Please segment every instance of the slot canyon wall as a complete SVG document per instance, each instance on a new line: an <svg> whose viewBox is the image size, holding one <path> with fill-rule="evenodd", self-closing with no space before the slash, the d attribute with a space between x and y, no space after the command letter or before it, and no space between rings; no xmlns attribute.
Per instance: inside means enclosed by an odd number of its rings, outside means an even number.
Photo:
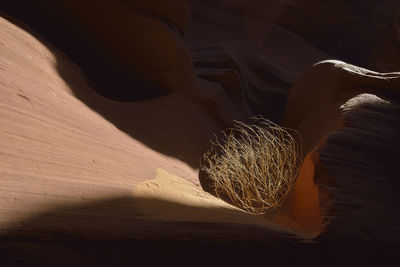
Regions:
<svg viewBox="0 0 400 267"><path fill-rule="evenodd" d="M166 257L179 257L184 261L211 247L210 255L218 255L218 250L268 254L273 262L281 262L285 251L296 251L294 258L283 260L292 263L301 258L305 248L297 241L306 239L285 224L267 221L245 213L205 192L203 181L199 178L200 158L207 150L214 135L231 126L233 120L248 121L249 117L259 114L281 125L284 121L289 92L311 67L322 60L339 60L380 73L400 72L400 2L396 0L338 1L308 0L92 0L82 1L74 0L9 0L0 2L0 236L1 264L56 264L64 254L66 264L83 263L101 265L136 262L129 248L138 247L137 254L150 255L156 251ZM323 251L312 247L312 253L319 252L315 262L331 256L329 239ZM333 82L321 74L315 83ZM367 244L367 249L375 250L374 245Z"/></svg>

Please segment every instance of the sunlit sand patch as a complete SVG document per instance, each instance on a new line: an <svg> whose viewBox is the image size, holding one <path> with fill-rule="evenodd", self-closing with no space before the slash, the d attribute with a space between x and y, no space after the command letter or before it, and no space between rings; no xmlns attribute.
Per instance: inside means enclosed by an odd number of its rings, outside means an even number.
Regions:
<svg viewBox="0 0 400 267"><path fill-rule="evenodd" d="M142 213L144 217L164 221L170 221L201 222L225 224L230 225L234 224L241 225L252 225L265 228L265 231L269 231L282 233L286 235L296 235L293 231L286 226L284 226L260 216L253 216L206 192L180 177L171 174L160 168L157 171L157 175L154 179L148 180L136 186L133 192L134 199L155 199L160 201L155 202L137 201L136 208Z"/></svg>
<svg viewBox="0 0 400 267"><path fill-rule="evenodd" d="M189 206L216 207L222 207L227 209L240 211L239 209L223 201L200 189L193 184L182 178L169 173L165 170L161 168L157 168L157 175L154 179L148 180L137 185L134 190L134 196L151 198L162 199L179 203Z"/></svg>

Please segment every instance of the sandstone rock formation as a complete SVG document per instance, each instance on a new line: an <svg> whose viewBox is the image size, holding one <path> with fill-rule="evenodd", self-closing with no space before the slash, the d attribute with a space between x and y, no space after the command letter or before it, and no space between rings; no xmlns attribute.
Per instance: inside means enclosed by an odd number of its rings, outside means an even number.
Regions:
<svg viewBox="0 0 400 267"><path fill-rule="evenodd" d="M384 121L391 130L386 139L377 139L371 149L358 154L329 134L348 128L342 111L373 108L382 102L389 111L399 100L398 90L400 65L398 0L373 1L271 0L232 1L184 0L162 1L116 0L86 1L14 0L1 2L0 37L0 221L1 249L12 261L19 259L24 263L57 263L59 255L70 257L70 262L105 264L125 261L120 256L129 254L126 247L144 244L143 251L159 244L159 249L172 244L191 255L195 254L187 245L202 240L216 249L226 248L228 242L258 243L258 250L281 261L284 248L298 249L299 240L311 242L324 231L321 240L340 241L353 234L352 239L396 242L398 216L388 216L399 211L395 205L397 183L390 187L398 149L384 147L388 141L396 142L398 128L390 128L397 115L375 115L374 122ZM198 174L201 155L206 151L214 134L230 126L233 119L244 121L257 113L273 121L297 130L303 139L303 165L295 187L281 214L259 217L249 215L204 191L208 187ZM352 169L365 163L363 154L390 153L371 164L374 170L365 168L353 175L342 170L341 165ZM376 131L367 124L361 126L362 138L373 139ZM350 99L365 92L381 97L372 96ZM333 149L346 156L336 159ZM359 115L349 112L350 122ZM343 60L354 65L338 61L322 61L329 59ZM102 248L110 252L97 255ZM363 177L373 177L364 183ZM331 190L339 183L339 190ZM91 248L83 248L86 241Z"/></svg>

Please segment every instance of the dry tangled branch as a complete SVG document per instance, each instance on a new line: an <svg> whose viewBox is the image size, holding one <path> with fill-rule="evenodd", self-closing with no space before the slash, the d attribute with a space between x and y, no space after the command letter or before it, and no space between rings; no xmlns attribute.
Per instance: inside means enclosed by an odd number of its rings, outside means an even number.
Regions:
<svg viewBox="0 0 400 267"><path fill-rule="evenodd" d="M208 175L217 196L252 214L264 214L272 209L278 210L283 204L292 188L300 166L299 147L291 134L285 129L261 117L254 117L254 125L248 125L242 122L235 121L236 125L232 129L228 129L228 133L223 132L223 138L212 143L210 151L205 154L202 168Z"/></svg>

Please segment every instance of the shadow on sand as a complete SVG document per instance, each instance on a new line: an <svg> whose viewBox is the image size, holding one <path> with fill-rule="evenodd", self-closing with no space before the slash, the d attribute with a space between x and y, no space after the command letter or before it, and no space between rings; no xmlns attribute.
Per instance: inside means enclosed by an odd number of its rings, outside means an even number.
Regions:
<svg viewBox="0 0 400 267"><path fill-rule="evenodd" d="M192 266L206 266L248 264L258 264L262 262L282 266L307 266L311 265L338 266L343 263L380 264L387 262L396 255L396 248L392 246L382 246L378 244L343 244L339 245L329 242L314 244L300 243L264 228L253 225L209 222L202 222L198 219L226 214L227 210L187 206L161 200L126 197L95 200L89 203L66 207L57 206L25 220L15 223L15 229L8 229L8 234L0 235L0 266L60 266L97 266L150 264L161 263L182 264ZM155 214L162 209L171 211L178 214L187 213L199 217L175 221L162 221L145 217L139 207L152 207Z"/></svg>
<svg viewBox="0 0 400 267"><path fill-rule="evenodd" d="M159 261L161 256L166 259L189 260L189 263L203 257L216 256L221 253L227 253L230 249L246 251L244 244L263 247L274 245L272 250L276 252L295 246L294 241L277 233L260 226L232 223L227 220L238 215L234 211L221 208L210 208L187 206L180 204L157 199L123 197L115 198L94 199L87 203L81 203L68 207L57 205L32 217L17 222L0 237L0 265L5 266L12 263L50 265L54 264L75 265L86 265L130 264L143 261L150 262ZM159 215L169 210L170 218L176 216L175 220L165 220L165 216ZM213 218L224 218L219 222ZM227 258L228 262L234 258ZM181 216L186 213L187 217Z"/></svg>

